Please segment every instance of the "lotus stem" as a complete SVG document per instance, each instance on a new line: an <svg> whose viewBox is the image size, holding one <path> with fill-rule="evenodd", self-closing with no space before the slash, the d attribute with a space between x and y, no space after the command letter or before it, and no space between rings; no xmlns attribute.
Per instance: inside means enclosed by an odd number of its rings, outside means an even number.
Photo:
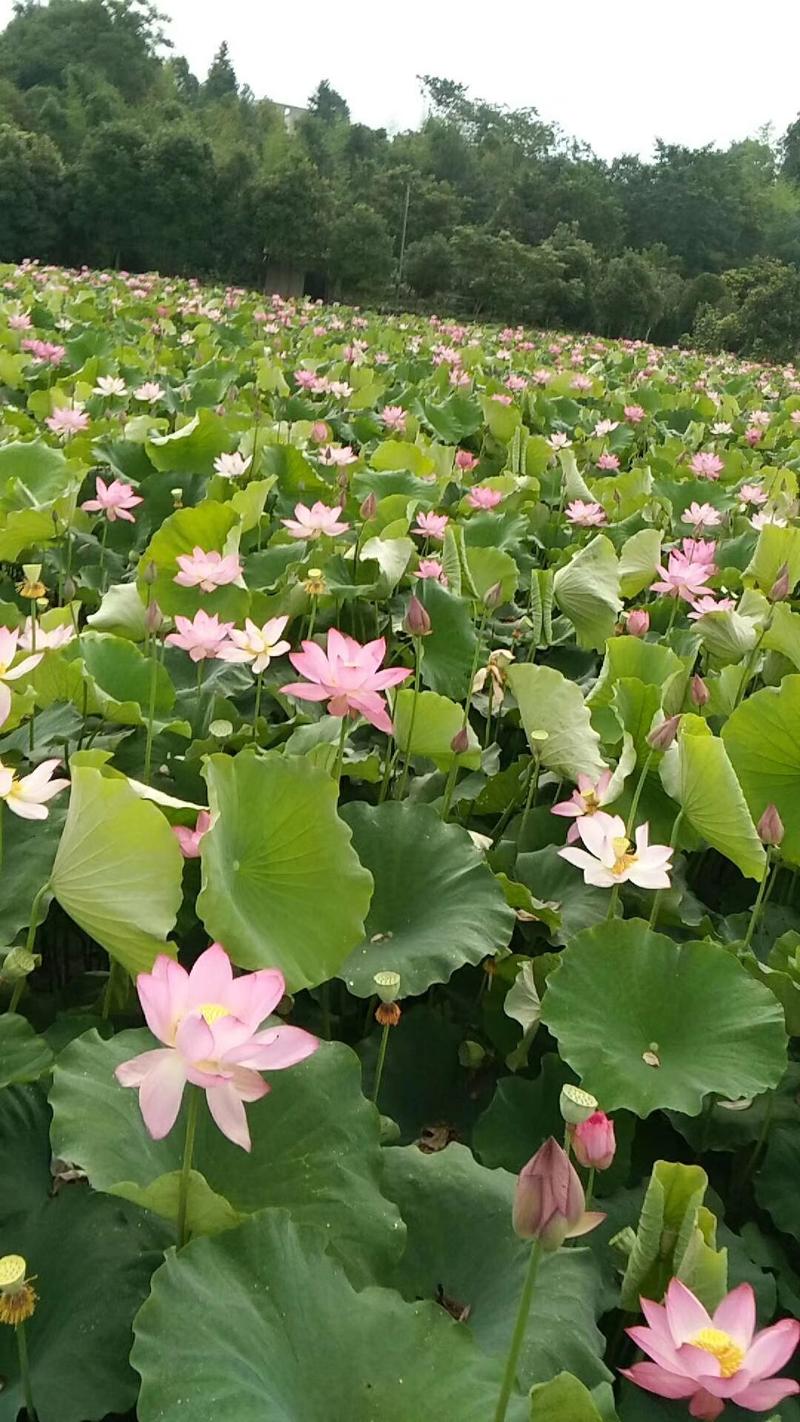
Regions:
<svg viewBox="0 0 800 1422"><path fill-rule="evenodd" d="M178 1248L182 1248L188 1240L187 1217L189 1188L199 1107L200 1099L200 1089L189 1083L186 1128L183 1155L179 1182L177 1220Z"/></svg>
<svg viewBox="0 0 800 1422"><path fill-rule="evenodd" d="M542 1253L541 1240L535 1240L532 1245L529 1261L518 1309L514 1330L506 1362L503 1381L494 1417L494 1422L504 1422L509 1402L515 1383L518 1361L523 1342Z"/></svg>

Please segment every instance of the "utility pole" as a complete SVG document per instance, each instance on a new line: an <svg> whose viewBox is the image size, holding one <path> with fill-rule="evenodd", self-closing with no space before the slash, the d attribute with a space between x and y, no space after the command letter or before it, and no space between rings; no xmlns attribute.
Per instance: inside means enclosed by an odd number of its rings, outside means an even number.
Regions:
<svg viewBox="0 0 800 1422"><path fill-rule="evenodd" d="M398 293L402 282L403 269L405 253L411 186L411 179L409 178L406 185L400 247L397 274L397 287Z"/></svg>

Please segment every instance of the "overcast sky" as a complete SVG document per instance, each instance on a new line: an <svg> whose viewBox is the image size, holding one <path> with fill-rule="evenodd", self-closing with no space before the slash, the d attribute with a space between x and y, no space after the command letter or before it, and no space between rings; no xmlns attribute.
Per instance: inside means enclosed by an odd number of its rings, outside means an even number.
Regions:
<svg viewBox="0 0 800 1422"><path fill-rule="evenodd" d="M348 100L354 120L394 129L415 126L424 114L416 74L430 73L464 82L475 95L514 106L530 105L608 159L624 151L649 155L655 138L692 145L745 138L770 121L780 134L800 109L800 0L668 0L493 0L301 0L158 0L159 8L170 16L169 33L175 48L202 78L219 43L226 39L238 75L258 96L302 106L320 79L327 78ZM0 22L5 23L12 13L11 0L0 0Z"/></svg>

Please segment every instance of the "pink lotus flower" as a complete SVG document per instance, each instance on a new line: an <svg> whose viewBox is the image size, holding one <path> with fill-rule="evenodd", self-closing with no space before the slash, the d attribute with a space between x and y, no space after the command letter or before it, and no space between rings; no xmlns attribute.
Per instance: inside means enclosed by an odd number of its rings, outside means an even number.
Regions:
<svg viewBox="0 0 800 1422"><path fill-rule="evenodd" d="M269 666L272 659L282 655L290 650L290 642L281 639L288 621L288 615L269 619L260 629L250 618L246 619L244 631L233 628L230 634L230 644L222 647L219 654L221 659L229 662L250 663L254 674L259 675Z"/></svg>
<svg viewBox="0 0 800 1422"><path fill-rule="evenodd" d="M96 481L95 498L84 502L81 506L84 511L104 513L109 522L119 519L134 523L136 517L129 511L143 502L142 497L135 494L130 485L120 480L115 479L108 484L98 475Z"/></svg>
<svg viewBox="0 0 800 1422"><path fill-rule="evenodd" d="M759 506L764 504L768 501L768 496L765 490L759 484L743 484L739 491L739 496L742 506L751 505Z"/></svg>
<svg viewBox="0 0 800 1422"><path fill-rule="evenodd" d="M57 650L73 641L77 635L72 622L62 624L46 631L38 621L34 624L33 618L27 618L19 632L19 648L30 652L35 650L38 654L48 650ZM36 662L41 659L37 655Z"/></svg>
<svg viewBox="0 0 800 1422"><path fill-rule="evenodd" d="M556 451L571 447L571 442L567 434L563 432L556 432L549 436L546 441L551 448Z"/></svg>
<svg viewBox="0 0 800 1422"><path fill-rule="evenodd" d="M617 455L605 452L601 454L597 460L597 468L601 470L614 472L620 469L620 461Z"/></svg>
<svg viewBox="0 0 800 1422"><path fill-rule="evenodd" d="M219 657L220 649L226 640L233 627L232 623L220 622L216 614L210 616L201 609L196 614L193 620L176 614L175 623L178 630L169 634L165 640L166 644L175 646L187 652L193 662Z"/></svg>
<svg viewBox="0 0 800 1422"><path fill-rule="evenodd" d="M619 422L606 419L604 419L596 423L593 432L594 436L598 438L603 438L612 432L619 426Z"/></svg>
<svg viewBox="0 0 800 1422"><path fill-rule="evenodd" d="M698 452L692 457L689 468L702 479L717 480L724 467L724 461L714 453L704 452Z"/></svg>
<svg viewBox="0 0 800 1422"><path fill-rule="evenodd" d="M627 616L625 625L625 629L628 634L632 636L640 637L645 635L649 629L650 625L650 616L646 609L633 609Z"/></svg>
<svg viewBox="0 0 800 1422"><path fill-rule="evenodd" d="M134 394L137 399L149 403L155 403L162 399L165 393L162 387L156 382L145 382L134 390Z"/></svg>
<svg viewBox="0 0 800 1422"><path fill-rule="evenodd" d="M214 461L213 467L216 473L226 478L236 478L242 476L248 469L252 461L252 456L244 457L239 451L231 453L222 453Z"/></svg>
<svg viewBox="0 0 800 1422"><path fill-rule="evenodd" d="M328 445L320 451L319 456L320 462L328 466L337 467L345 467L357 461L358 457L350 446L336 447L332 445Z"/></svg>
<svg viewBox="0 0 800 1422"><path fill-rule="evenodd" d="M251 1144L244 1103L260 1099L271 1089L258 1072L289 1067L309 1057L319 1046L317 1039L302 1029L281 1024L261 1031L257 1030L284 995L284 976L277 970L266 969L234 979L229 957L220 944L212 944L198 959L189 973L178 963L164 955L157 957L152 972L138 975L137 989L148 1028L165 1045L120 1064L114 1073L121 1086L139 1087L139 1105L148 1131L155 1140L164 1139L176 1121L187 1081L204 1089L210 1113L223 1135L249 1152Z"/></svg>
<svg viewBox="0 0 800 1422"><path fill-rule="evenodd" d="M716 549L716 541L690 537L683 537L681 545L682 553L689 561L706 565L710 576L718 570L715 563Z"/></svg>
<svg viewBox="0 0 800 1422"><path fill-rule="evenodd" d="M349 530L350 524L341 522L341 508L330 508L319 500L309 507L301 503L296 504L294 510L295 518L280 520L294 539L315 540L324 535L334 537Z"/></svg>
<svg viewBox="0 0 800 1422"><path fill-rule="evenodd" d="M208 811L203 810L198 813L194 830L181 826L172 826L173 832L179 844L183 857L188 859L200 858L200 844L203 837L211 827L211 816Z"/></svg>
<svg viewBox="0 0 800 1422"><path fill-rule="evenodd" d="M448 581L444 573L443 566L439 560L434 558L423 559L420 560L416 573L416 576L422 579L432 579L440 582L443 586L447 586Z"/></svg>
<svg viewBox="0 0 800 1422"><path fill-rule="evenodd" d="M469 472L475 468L479 462L476 456L469 451L462 449L458 449L456 453L454 462L456 468L463 472Z"/></svg>
<svg viewBox="0 0 800 1422"><path fill-rule="evenodd" d="M553 805L551 812L557 816L573 818L577 821L585 816L596 816L599 823L610 825L613 817L605 813L601 807L617 796L608 794L613 772L606 769L595 783L588 775L580 774L577 778L577 788L568 799ZM575 843L579 838L578 823L571 825L567 837L567 844Z"/></svg>
<svg viewBox="0 0 800 1422"><path fill-rule="evenodd" d="M504 406L510 406L512 403L512 396L500 393L495 393L490 397L494 403ZM466 383L468 383L469 377L466 378ZM458 383L463 383L460 379Z"/></svg>
<svg viewBox="0 0 800 1422"><path fill-rule="evenodd" d="M401 433L405 431L407 417L407 413L401 406L387 406L382 409L381 416L382 422L387 428Z"/></svg>
<svg viewBox="0 0 800 1422"><path fill-rule="evenodd" d="M567 520L575 526L582 527L600 526L607 524L607 517L602 505L596 502L589 502L576 499L566 506L565 513Z"/></svg>
<svg viewBox="0 0 800 1422"><path fill-rule="evenodd" d="M498 490L479 485L472 488L467 495L467 502L471 508L479 510L490 510L498 506L503 500L503 494Z"/></svg>
<svg viewBox="0 0 800 1422"><path fill-rule="evenodd" d="M669 870L673 850L670 846L648 845L648 824L640 825L635 832L635 848L628 840L624 822L619 816L604 817L602 822L596 814L578 819L578 830L585 849L566 847L558 851L559 855L584 871L584 883L607 888L629 881L642 888L657 889L670 887Z"/></svg>
<svg viewBox="0 0 800 1422"><path fill-rule="evenodd" d="M204 551L200 546L195 546L191 554L178 555L176 561L181 571L172 579L176 584L188 588L198 587L202 592L213 592L218 588L232 583L241 577L242 567L238 555L232 554L224 556L217 550Z"/></svg>
<svg viewBox="0 0 800 1422"><path fill-rule="evenodd" d="M54 366L60 364L66 354L65 347L52 343L36 339L29 339L21 341L22 349L30 351L37 363L46 363Z"/></svg>
<svg viewBox="0 0 800 1422"><path fill-rule="evenodd" d="M11 692L6 683L15 680L33 670L42 659L42 652L25 658L15 666L12 665L17 654L20 634L18 629L12 630L0 626L0 726L6 721L11 709Z"/></svg>
<svg viewBox="0 0 800 1422"><path fill-rule="evenodd" d="M622 1373L638 1386L661 1397L688 1400L691 1417L713 1422L723 1413L727 1400L750 1412L769 1412L787 1398L800 1392L800 1384L791 1379L771 1376L790 1360L800 1340L800 1323L788 1318L756 1333L755 1296L751 1285L745 1282L729 1293L711 1316L684 1283L674 1278L668 1286L664 1305L643 1298L641 1302L647 1325L627 1329L630 1338L654 1361L637 1363Z"/></svg>
<svg viewBox="0 0 800 1422"><path fill-rule="evenodd" d="M745 432L745 441L752 447L760 443L763 436L763 431L756 427L748 427Z"/></svg>
<svg viewBox="0 0 800 1422"><path fill-rule="evenodd" d="M46 419L45 423L49 429L63 439L69 439L75 434L83 431L89 426L90 420L89 415L79 408L68 407L54 408L52 415Z"/></svg>
<svg viewBox="0 0 800 1422"><path fill-rule="evenodd" d="M14 313L8 317L8 323L9 329L18 330L30 329L32 325L31 317L26 313Z"/></svg>
<svg viewBox="0 0 800 1422"><path fill-rule="evenodd" d="M578 1163L586 1169L605 1170L612 1164L616 1151L615 1129L613 1121L602 1111L596 1111L585 1120L574 1126L570 1134L573 1152Z"/></svg>
<svg viewBox="0 0 800 1422"><path fill-rule="evenodd" d="M91 393L104 397L124 396L128 391L123 378L111 376L99 376L96 383Z"/></svg>
<svg viewBox="0 0 800 1422"><path fill-rule="evenodd" d="M761 510L753 515L750 520L751 525L757 532L769 525L773 525L779 527L786 527L788 522L786 518L781 517L777 513Z"/></svg>
<svg viewBox="0 0 800 1422"><path fill-rule="evenodd" d="M643 407L636 405L626 405L623 412L626 419L631 423L637 424L643 421L646 417L646 412Z"/></svg>
<svg viewBox="0 0 800 1422"><path fill-rule="evenodd" d="M443 539L449 520L447 515L440 515L430 512L419 512L412 531L439 541Z"/></svg>
<svg viewBox="0 0 800 1422"><path fill-rule="evenodd" d="M329 701L328 714L339 717L362 715L379 730L392 734L393 726L387 712L385 699L380 693L387 688L399 684L412 674L409 669L397 668L379 670L386 651L385 639L380 638L363 645L332 627L327 633L327 653L314 641L303 641L301 652L289 654L292 665L308 681L288 684L281 688L284 694L311 701Z"/></svg>
<svg viewBox="0 0 800 1422"><path fill-rule="evenodd" d="M707 613L716 612L732 611L735 607L735 601L731 598L724 598L716 599L713 594L709 593L694 600L692 605L694 610L688 614L688 620L697 621Z"/></svg>
<svg viewBox="0 0 800 1422"><path fill-rule="evenodd" d="M47 802L70 784L66 779L51 779L54 770L62 763L58 758L41 762L32 773L18 779L12 770L0 763L0 800L4 801L12 812L23 819L42 820L48 818Z"/></svg>
<svg viewBox="0 0 800 1422"><path fill-rule="evenodd" d="M690 558L675 549L669 555L667 568L659 567L662 578L651 585L651 590L659 592L671 597L679 597L691 603L700 595L710 593L707 584L712 568L706 563Z"/></svg>
<svg viewBox="0 0 800 1422"><path fill-rule="evenodd" d="M699 504L694 500L686 509L681 521L686 524L690 524L697 530L719 526L722 521L722 514L709 503Z"/></svg>

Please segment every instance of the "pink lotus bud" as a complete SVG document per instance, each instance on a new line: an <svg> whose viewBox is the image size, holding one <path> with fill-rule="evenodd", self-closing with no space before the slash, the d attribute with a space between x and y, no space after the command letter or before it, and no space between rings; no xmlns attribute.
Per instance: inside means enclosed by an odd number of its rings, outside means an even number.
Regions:
<svg viewBox="0 0 800 1422"><path fill-rule="evenodd" d="M331 432L327 424L323 421L315 421L312 426L310 433L311 440L316 443L326 443L330 440Z"/></svg>
<svg viewBox="0 0 800 1422"><path fill-rule="evenodd" d="M459 470L468 472L475 468L478 462L477 458L470 452L466 450L460 449L456 452L455 461L455 465Z"/></svg>
<svg viewBox="0 0 800 1422"><path fill-rule="evenodd" d="M462 726L459 730L453 737L450 744L452 752L456 755L465 754L469 747L469 734L466 726Z"/></svg>
<svg viewBox="0 0 800 1422"><path fill-rule="evenodd" d="M404 629L413 637L422 637L431 633L431 619L426 609L416 596L412 595L408 605L404 621Z"/></svg>
<svg viewBox="0 0 800 1422"><path fill-rule="evenodd" d="M146 630L149 635L155 634L159 629L163 622L163 617L161 611L157 602L153 601L147 607L145 615L145 624Z"/></svg>
<svg viewBox="0 0 800 1422"><path fill-rule="evenodd" d="M501 603L503 596L502 585L498 582L487 589L484 595L484 602L488 609L495 608Z"/></svg>
<svg viewBox="0 0 800 1422"><path fill-rule="evenodd" d="M365 498L360 506L360 514L364 521L372 519L375 515L378 505L378 501L375 493L372 490Z"/></svg>
<svg viewBox="0 0 800 1422"><path fill-rule="evenodd" d="M626 622L626 630L628 634L637 637L643 637L649 629L650 625L650 617L648 612L644 609L634 609L628 615Z"/></svg>
<svg viewBox="0 0 800 1422"><path fill-rule="evenodd" d="M551 1136L519 1173L513 1210L513 1227L519 1237L538 1241L546 1252L556 1252L566 1239L584 1234L600 1223L605 1216L586 1212L584 1192L579 1178L563 1149Z"/></svg>
<svg viewBox="0 0 800 1422"><path fill-rule="evenodd" d="M783 601L789 597L791 588L788 564L784 563L780 568L768 595L770 602L776 602Z"/></svg>
<svg viewBox="0 0 800 1422"><path fill-rule="evenodd" d="M773 847L779 846L782 842L785 832L783 822L776 806L771 802L765 809L758 822L757 831L763 844Z"/></svg>
<svg viewBox="0 0 800 1422"><path fill-rule="evenodd" d="M154 560L150 559L146 565L142 574L142 580L147 584L152 586L158 578L158 568Z"/></svg>
<svg viewBox="0 0 800 1422"><path fill-rule="evenodd" d="M706 684L700 676L696 674L691 678L690 689L690 694L693 704L699 708L707 704L710 698L710 693Z"/></svg>
<svg viewBox="0 0 800 1422"><path fill-rule="evenodd" d="M576 1159L581 1166L603 1171L609 1168L613 1161L616 1149L615 1130L613 1121L602 1111L597 1111L585 1121L576 1126L572 1133L572 1147Z"/></svg>
<svg viewBox="0 0 800 1422"><path fill-rule="evenodd" d="M649 733L646 739L651 748L663 752L670 748L676 737L681 718L680 713L666 719Z"/></svg>

